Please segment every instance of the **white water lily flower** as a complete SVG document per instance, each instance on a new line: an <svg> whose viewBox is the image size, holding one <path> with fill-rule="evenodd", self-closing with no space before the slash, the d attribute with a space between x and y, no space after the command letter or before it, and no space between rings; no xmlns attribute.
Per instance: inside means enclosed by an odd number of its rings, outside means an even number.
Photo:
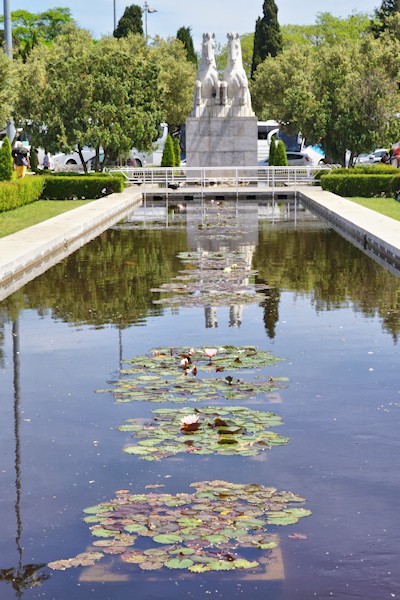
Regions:
<svg viewBox="0 0 400 600"><path fill-rule="evenodd" d="M199 415L192 414L190 415L186 415L188 416L182 418L180 422L180 429L185 430L192 431L197 430L198 426Z"/></svg>
<svg viewBox="0 0 400 600"><path fill-rule="evenodd" d="M181 360L180 365L182 368L186 368L188 366L189 362L187 358L185 358Z"/></svg>
<svg viewBox="0 0 400 600"><path fill-rule="evenodd" d="M216 356L217 352L217 349L213 348L205 348L204 351L204 355L209 358L211 359L212 357Z"/></svg>

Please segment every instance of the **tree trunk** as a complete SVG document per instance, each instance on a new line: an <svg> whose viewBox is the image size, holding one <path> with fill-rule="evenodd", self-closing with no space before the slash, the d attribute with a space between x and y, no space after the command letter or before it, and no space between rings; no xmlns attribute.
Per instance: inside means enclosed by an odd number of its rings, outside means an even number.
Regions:
<svg viewBox="0 0 400 600"><path fill-rule="evenodd" d="M82 151L82 147L78 144L78 152L81 162L83 169L85 174L87 174L87 165L84 159Z"/></svg>

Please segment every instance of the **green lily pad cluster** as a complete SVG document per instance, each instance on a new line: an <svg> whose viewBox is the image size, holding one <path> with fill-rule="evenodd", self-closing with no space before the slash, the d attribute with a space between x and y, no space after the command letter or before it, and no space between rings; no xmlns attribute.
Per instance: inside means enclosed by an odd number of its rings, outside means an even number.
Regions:
<svg viewBox="0 0 400 600"><path fill-rule="evenodd" d="M212 378L207 375L211 372L219 373L232 369L240 371L274 365L283 359L274 356L266 351L259 351L256 347L222 346L215 349L202 347L197 349L184 347L155 349L148 355L136 357L127 361L129 367L121 371L123 377L116 382L116 387L110 390L97 390L100 391L111 391L118 402L148 401L158 403L166 402L181 403L204 401L245 400L255 400L282 387L288 379L283 377L255 377L251 382L230 375ZM210 351L217 354L210 357Z"/></svg>
<svg viewBox="0 0 400 600"><path fill-rule="evenodd" d="M124 448L124 452L135 455L144 460L154 461L181 453L190 453L200 455L214 454L227 455L255 456L273 446L286 444L290 440L266 429L282 424L282 419L271 412L261 412L238 406L208 407L201 409L184 408L178 411L174 409L160 409L152 411L154 416L151 421L143 423L143 419L129 419L117 429L124 432L132 432L138 441L135 445L129 445ZM184 423L187 416L194 416L197 421L186 426Z"/></svg>
<svg viewBox="0 0 400 600"><path fill-rule="evenodd" d="M237 484L217 480L192 483L196 491L192 494L182 493L176 495L165 493L131 494L128 490L117 491L115 499L85 509L85 522L90 523L92 535L96 538L92 545L103 554L118 554L123 562L138 565L141 570L157 570L163 568L186 570L195 573L240 569L256 569L259 565L259 550L267 551L277 547L278 541L274 527L295 524L302 518L311 514L309 510L297 506L305 499L290 492L280 492L275 489L256 484ZM62 569L76 565L63 561L58 561ZM56 561L51 568L58 568ZM136 541L140 547L134 548ZM247 557L242 553L247 549Z"/></svg>

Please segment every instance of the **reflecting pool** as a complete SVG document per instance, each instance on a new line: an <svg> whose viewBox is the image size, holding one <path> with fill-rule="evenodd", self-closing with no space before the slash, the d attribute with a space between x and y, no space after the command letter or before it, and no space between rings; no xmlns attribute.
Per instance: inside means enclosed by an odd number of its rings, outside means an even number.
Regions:
<svg viewBox="0 0 400 600"><path fill-rule="evenodd" d="M400 404L399 354L400 308L400 280L295 204L236 204L209 202L205 204L149 205L0 303L0 431L1 477L0 599L131 600L238 598L257 600L364 599L400 598L399 436ZM103 548L92 534L98 526L84 520L83 509L129 495L139 498L136 512L143 510L144 495L164 494L168 502L178 494L194 494L192 483L216 480L271 487L303 497L302 507L313 513L295 523L267 525L268 533L276 542L271 550L246 546L246 530L228 551L226 521L233 510L228 494L219 498L220 522L225 524L224 535L209 507L210 493L204 492L195 518L204 513L202 538L212 535L210 553L232 562L237 555L259 564L249 568L212 570L179 568L122 560L120 552L107 551L95 564L59 570L49 568L47 564ZM290 441L255 452L251 441L244 452L197 452L189 442L178 454L172 448L159 460L143 460L143 455L123 451L135 441L135 434L120 427L130 419L147 427L157 409L191 410L217 404L221 410L228 403L250 411L271 412L284 422L273 431ZM255 347L285 360L262 366L230 365L216 375L214 367L204 363L205 373L183 375L179 364L179 377L208 383L212 377L234 377L247 383L271 382L270 391L213 396L205 400L197 390L192 400L176 404L177 387L167 399L149 390L152 374L133 374L143 379L127 386L131 401L122 401L114 391L130 377L128 360L161 349L198 349L226 347ZM198 556L200 534L192 535L193 507L183 513L189 550L178 558ZM160 509L152 509L153 520L147 516L145 537L138 536L134 546L143 552L151 547L154 524L160 523ZM247 426L235 419L227 435L241 436ZM245 522L255 514L251 508L234 517ZM163 534L176 532L178 528L164 523ZM252 532L261 535L261 525L253 523ZM148 438L141 448L153 445Z"/></svg>

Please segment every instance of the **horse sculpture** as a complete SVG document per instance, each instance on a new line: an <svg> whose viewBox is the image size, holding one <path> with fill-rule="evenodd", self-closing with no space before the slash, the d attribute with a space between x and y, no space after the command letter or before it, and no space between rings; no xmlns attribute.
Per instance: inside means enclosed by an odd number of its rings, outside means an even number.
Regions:
<svg viewBox="0 0 400 600"><path fill-rule="evenodd" d="M215 34L209 33L204 33L202 41L202 59L198 70L197 79L195 87L194 104L195 108L202 105L203 101L212 100L217 104L220 102L220 88L221 84L216 66L215 57L215 49L216 45L215 38Z"/></svg>
<svg viewBox="0 0 400 600"><path fill-rule="evenodd" d="M226 69L225 69L223 78L226 86L226 91L227 103L231 102L234 104L237 98L238 104L249 109L252 112L250 95L247 76L243 67L240 37L238 33L228 33L228 60Z"/></svg>

